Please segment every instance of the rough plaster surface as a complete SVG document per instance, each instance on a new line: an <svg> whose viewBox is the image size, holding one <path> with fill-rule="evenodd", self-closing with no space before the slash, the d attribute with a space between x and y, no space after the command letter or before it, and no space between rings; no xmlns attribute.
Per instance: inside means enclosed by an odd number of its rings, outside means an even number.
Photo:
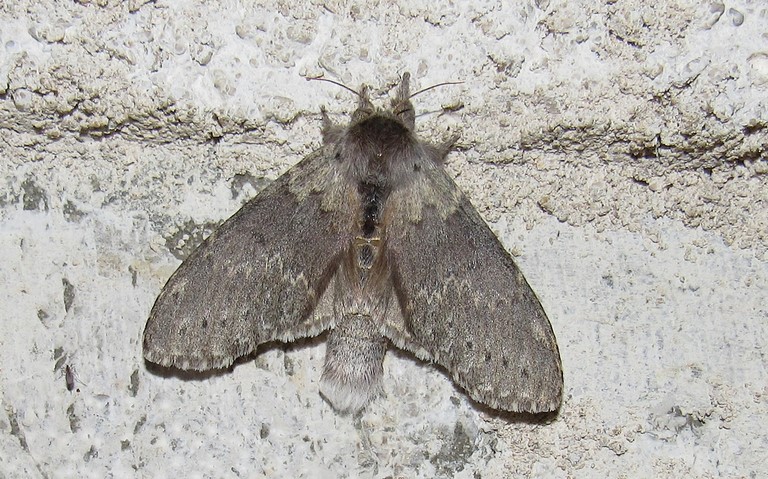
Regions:
<svg viewBox="0 0 768 479"><path fill-rule="evenodd" d="M278 1L259 6L236 2L15 0L0 7L0 477L670 477L760 477L768 474L768 378L766 372L768 304L768 4L762 1L678 0L551 0L512 2L320 2ZM419 88L455 79L466 83L434 89L415 98L419 133L439 141L459 133L461 139L447 166L517 260L548 311L561 348L567 385L562 410L552 422L496 414L469 402L443 373L406 355L389 354L386 361L386 394L357 417L338 416L317 393L324 348L322 340L272 349L219 375L173 375L151 368L141 359L140 336L153 299L181 259L216 225L319 143L319 109L325 105L338 122L355 107L347 91L303 78L322 74L355 87L366 81L383 101L403 71L411 71ZM76 369L76 389L68 392L62 372L67 363Z"/></svg>

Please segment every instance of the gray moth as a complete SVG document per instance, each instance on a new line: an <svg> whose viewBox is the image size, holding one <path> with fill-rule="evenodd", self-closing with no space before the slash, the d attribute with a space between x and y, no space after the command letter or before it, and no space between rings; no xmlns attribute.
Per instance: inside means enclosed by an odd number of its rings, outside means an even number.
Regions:
<svg viewBox="0 0 768 479"><path fill-rule="evenodd" d="M389 344L441 366L475 400L497 410L538 413L559 409L564 379L556 338L542 306L516 264L442 166L450 146L433 145L419 139L414 132L415 118L406 72L389 111L374 108L365 85L359 94L359 104L347 126L335 126L323 111L323 145L277 179L220 226L180 265L161 291L151 311L144 333L144 357L155 364L199 371L230 366L236 358L252 353L261 343L311 337L328 330L326 355L319 391L340 412L357 412L382 391L383 359Z"/></svg>

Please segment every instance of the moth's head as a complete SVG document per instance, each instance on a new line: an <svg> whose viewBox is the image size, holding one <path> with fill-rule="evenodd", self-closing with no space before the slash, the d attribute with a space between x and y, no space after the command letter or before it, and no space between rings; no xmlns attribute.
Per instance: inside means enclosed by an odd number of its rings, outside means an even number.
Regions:
<svg viewBox="0 0 768 479"><path fill-rule="evenodd" d="M323 130L324 144L334 147L336 160L348 166L348 171L356 181L367 181L382 184L391 183L393 169L398 169L398 165L417 154L419 143L413 133L415 122L415 114L409 98L409 89L410 74L404 74L391 108L387 110L376 108L370 100L369 89L365 84L358 93L359 99L358 107L352 115L350 122L346 127L335 127L324 114L324 126Z"/></svg>
<svg viewBox="0 0 768 479"><path fill-rule="evenodd" d="M406 72L403 76L395 97L393 98L390 110L376 109L370 100L369 91L369 86L363 85L359 94L360 101L356 110L352 115L350 128L354 125L375 117L379 117L386 118L400 124L407 130L413 132L415 125L415 112L412 104L410 100L410 74Z"/></svg>
<svg viewBox="0 0 768 479"><path fill-rule="evenodd" d="M384 186L402 184L413 170L418 169L417 163L429 159L440 162L448 151L435 148L418 140L414 133L415 123L415 111L411 102L410 85L410 74L404 73L396 94L391 103L391 109L376 108L370 100L369 89L364 84L359 93L355 92L359 97L358 107L353 113L349 124L345 127L335 126L323 111L323 137L325 145L333 147L335 159L346 166L354 181L363 181Z"/></svg>

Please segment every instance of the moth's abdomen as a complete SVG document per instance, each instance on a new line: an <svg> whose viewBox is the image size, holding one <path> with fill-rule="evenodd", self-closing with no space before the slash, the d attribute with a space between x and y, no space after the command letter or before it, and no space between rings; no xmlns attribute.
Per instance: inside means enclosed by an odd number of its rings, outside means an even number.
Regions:
<svg viewBox="0 0 768 479"><path fill-rule="evenodd" d="M354 412L360 409L381 392L381 382L383 374L383 361L386 350L386 341L382 336L370 316L355 314L345 314L328 336L324 370L322 375L320 390L336 410Z"/></svg>

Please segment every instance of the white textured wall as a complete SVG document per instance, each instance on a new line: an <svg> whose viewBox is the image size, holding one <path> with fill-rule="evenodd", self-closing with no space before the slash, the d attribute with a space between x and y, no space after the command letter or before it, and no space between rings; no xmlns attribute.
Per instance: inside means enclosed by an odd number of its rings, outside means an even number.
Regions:
<svg viewBox="0 0 768 479"><path fill-rule="evenodd" d="M284 0L257 7L236 2L8 0L0 6L0 477L570 477L759 477L767 474L768 204L768 5L765 1L663 0L472 2L308 2ZM550 316L563 355L566 389L561 415L551 424L537 424L476 409L444 374L405 355L387 355L386 394L356 418L337 415L317 393L324 348L322 341L269 350L225 374L188 378L148 371L141 357L141 333L152 302L184 252L267 183L320 144L319 108L325 105L338 122L355 107L355 98L343 89L302 78L321 74L351 85L372 84L377 100L385 100L403 71L411 71L418 87L454 80L465 81L415 97L420 135L438 140L462 135L448 168L521 265ZM68 392L56 364L64 353L77 372L79 391Z"/></svg>

